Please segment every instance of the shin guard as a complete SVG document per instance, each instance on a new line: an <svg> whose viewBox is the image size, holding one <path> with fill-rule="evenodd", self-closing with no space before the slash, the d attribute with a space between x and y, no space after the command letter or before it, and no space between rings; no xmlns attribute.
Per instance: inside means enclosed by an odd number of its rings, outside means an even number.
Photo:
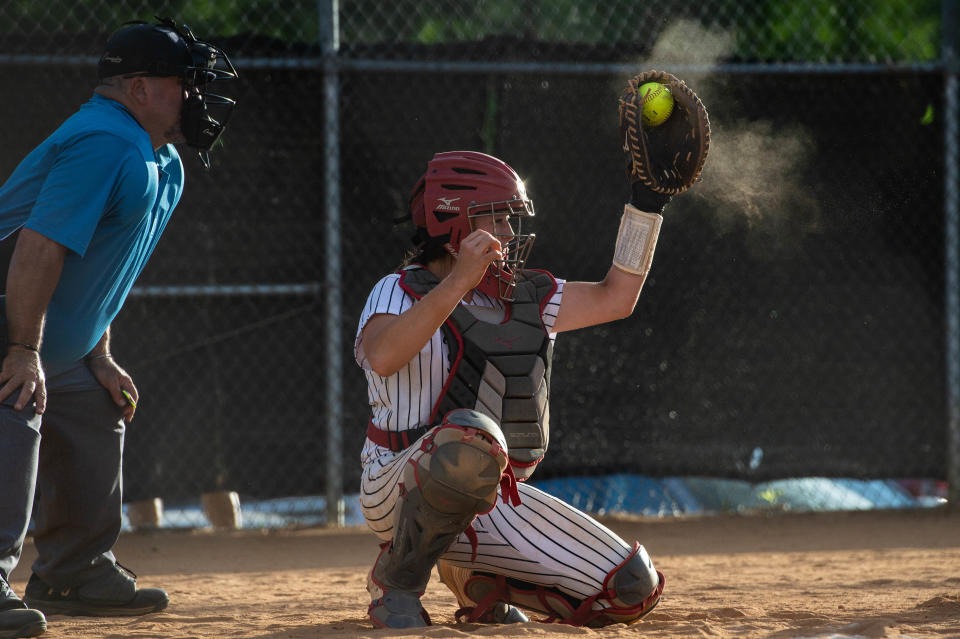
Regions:
<svg viewBox="0 0 960 639"><path fill-rule="evenodd" d="M411 603L423 593L434 565L454 540L469 527L477 514L489 511L496 504L497 490L508 464L506 446L502 433L492 420L475 411L456 410L447 415L443 423L421 439L420 450L411 456L404 470L395 515L393 540L383 548L369 576L368 589L371 595L370 617L377 626L396 628L426 626L430 621L417 600L415 608Z"/></svg>

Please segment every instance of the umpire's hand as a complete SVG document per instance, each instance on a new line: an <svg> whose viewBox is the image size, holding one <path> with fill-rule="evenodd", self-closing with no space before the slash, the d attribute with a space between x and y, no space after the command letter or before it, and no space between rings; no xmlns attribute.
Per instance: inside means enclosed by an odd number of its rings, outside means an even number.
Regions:
<svg viewBox="0 0 960 639"><path fill-rule="evenodd" d="M99 383L109 391L114 402L119 406L124 406L123 419L130 423L134 416L139 398L139 393L130 375L114 361L112 357L107 356L88 360L88 367ZM132 399L128 400L122 391L127 391Z"/></svg>
<svg viewBox="0 0 960 639"><path fill-rule="evenodd" d="M47 397L45 383L45 377L38 352L12 345L8 350L0 368L0 403L5 400L20 388L19 394L14 404L14 408L18 411L22 410L29 402L32 397L35 402L35 411L38 415L44 412Z"/></svg>

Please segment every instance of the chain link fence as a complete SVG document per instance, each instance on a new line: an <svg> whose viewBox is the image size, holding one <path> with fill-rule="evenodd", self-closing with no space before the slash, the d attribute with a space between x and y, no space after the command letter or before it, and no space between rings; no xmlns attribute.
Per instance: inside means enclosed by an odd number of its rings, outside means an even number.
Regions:
<svg viewBox="0 0 960 639"><path fill-rule="evenodd" d="M90 95L105 36L125 21L170 15L227 50L242 76L220 88L239 103L209 171L188 151L186 193L159 247L114 326L113 349L137 381L143 401L126 440L125 487L128 502L163 498L169 525L206 525L199 496L214 491L237 491L249 526L318 523L341 518L340 495L356 493L367 408L363 378L351 359L356 320L371 285L401 261L410 231L391 225L434 151L476 149L502 157L523 175L536 205L538 239L529 263L571 280L599 280L609 266L620 211L627 195L616 123L616 97L629 75L647 67L672 71L697 90L710 110L715 134L702 184L670 204L652 272L634 315L622 322L559 336L555 362L551 451L535 479L583 508L654 513L753 508L905 506L944 496L949 472L957 473L956 312L947 313L957 254L943 249L957 205L943 185L955 179L956 114L946 109L954 70L947 51L957 29L948 1L687 1L489 0L481 1L257 0L163 1L54 0L0 4L0 68L10 90L0 105L0 178Z"/></svg>

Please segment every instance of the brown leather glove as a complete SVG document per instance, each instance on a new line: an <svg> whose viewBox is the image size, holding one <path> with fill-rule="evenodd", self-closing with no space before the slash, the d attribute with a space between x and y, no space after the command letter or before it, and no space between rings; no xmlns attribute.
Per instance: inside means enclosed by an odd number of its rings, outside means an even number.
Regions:
<svg viewBox="0 0 960 639"><path fill-rule="evenodd" d="M672 196L683 192L700 179L710 142L710 125L707 111L698 96L682 81L668 73L653 70L641 73L630 79L619 100L619 116L624 150L628 156L627 173L632 186L631 204L646 212L660 212ZM644 125L642 118L642 108L646 95L640 95L639 86L649 82L657 82L668 86L675 101L673 111L666 121L655 127Z"/></svg>

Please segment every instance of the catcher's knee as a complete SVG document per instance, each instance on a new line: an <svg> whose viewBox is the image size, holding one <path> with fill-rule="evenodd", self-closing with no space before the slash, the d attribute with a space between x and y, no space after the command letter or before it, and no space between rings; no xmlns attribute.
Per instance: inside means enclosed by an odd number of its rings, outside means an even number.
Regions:
<svg viewBox="0 0 960 639"><path fill-rule="evenodd" d="M501 430L491 419L475 411L462 409L451 411L434 431L422 440L423 454L409 465L405 472L404 482L408 489L415 485L419 488L425 502L440 512L477 514L489 511L496 504L497 490L508 462L505 439Z"/></svg>
<svg viewBox="0 0 960 639"><path fill-rule="evenodd" d="M611 623L631 623L640 619L652 610L659 602L664 584L664 576L654 566L645 549L637 543L628 558L612 571L606 577L604 593L597 599L607 605L602 615L597 617L595 625L607 625Z"/></svg>

